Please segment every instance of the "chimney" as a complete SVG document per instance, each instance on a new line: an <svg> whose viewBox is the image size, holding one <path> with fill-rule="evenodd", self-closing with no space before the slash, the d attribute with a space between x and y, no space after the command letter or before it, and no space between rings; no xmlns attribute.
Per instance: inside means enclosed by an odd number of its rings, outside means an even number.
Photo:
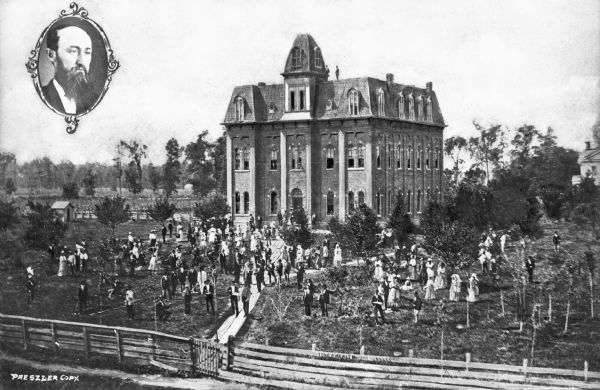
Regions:
<svg viewBox="0 0 600 390"><path fill-rule="evenodd" d="M258 82L258 87L264 87L267 85L263 82Z"/></svg>
<svg viewBox="0 0 600 390"><path fill-rule="evenodd" d="M590 150L591 148L591 142L589 141L587 141L585 142L586 146L586 150Z"/></svg>
<svg viewBox="0 0 600 390"><path fill-rule="evenodd" d="M387 73L386 76L386 80L388 84L392 84L394 81L394 75L391 73Z"/></svg>
<svg viewBox="0 0 600 390"><path fill-rule="evenodd" d="M426 88L427 92L431 93L432 91L432 82L427 82L426 84Z"/></svg>

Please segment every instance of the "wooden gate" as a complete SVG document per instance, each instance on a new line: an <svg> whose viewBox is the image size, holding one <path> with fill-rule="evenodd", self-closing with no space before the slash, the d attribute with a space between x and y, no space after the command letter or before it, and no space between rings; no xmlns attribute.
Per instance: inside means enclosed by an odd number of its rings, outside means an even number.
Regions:
<svg viewBox="0 0 600 390"><path fill-rule="evenodd" d="M193 352L194 353L193 360L194 362L193 367L199 372L206 375L217 376L219 371L221 346L218 342L207 340L193 339L193 343L194 347Z"/></svg>

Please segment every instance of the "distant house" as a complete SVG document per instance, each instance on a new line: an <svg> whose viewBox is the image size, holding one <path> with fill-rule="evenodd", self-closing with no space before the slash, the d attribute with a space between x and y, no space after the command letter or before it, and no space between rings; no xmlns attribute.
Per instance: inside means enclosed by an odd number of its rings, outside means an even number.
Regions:
<svg viewBox="0 0 600 390"><path fill-rule="evenodd" d="M595 180L596 185L600 184L600 142L598 141L600 138L600 114L592 129L592 138L595 142L585 141L586 149L580 153L578 160L580 167L580 175L573 176L572 183L574 185L580 184L583 178L584 178L589 174L591 178Z"/></svg>
<svg viewBox="0 0 600 390"><path fill-rule="evenodd" d="M51 208L58 214L63 222L67 222L74 219L74 206L68 201L57 201L52 204Z"/></svg>

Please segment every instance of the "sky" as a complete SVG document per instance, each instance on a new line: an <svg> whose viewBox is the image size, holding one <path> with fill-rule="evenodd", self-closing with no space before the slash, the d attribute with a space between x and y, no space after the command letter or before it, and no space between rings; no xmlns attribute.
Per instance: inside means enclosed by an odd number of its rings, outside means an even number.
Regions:
<svg viewBox="0 0 600 390"><path fill-rule="evenodd" d="M543 130L552 126L560 144L581 151L600 110L600 2L596 0L560 1L409 1L269 0L245 1L82 0L78 2L105 31L120 66L113 78L109 90L96 109L81 119L77 133L67 135L63 118L44 106L24 65L45 27L71 2L66 0L1 0L0 5L0 151L14 153L20 162L47 155L54 161L70 160L76 163L111 161L117 141L137 138L149 146L149 160L159 165L165 161L165 143L174 136L182 146L196 139L205 128L214 140L223 132L222 122L234 85L281 83L285 61L296 34L310 32L322 50L324 61L331 69L340 68L340 78L368 76L383 79L392 72L396 82L424 87L426 82L432 81L447 125L445 136L474 136L473 119L485 125L500 123L511 129L526 123Z"/></svg>

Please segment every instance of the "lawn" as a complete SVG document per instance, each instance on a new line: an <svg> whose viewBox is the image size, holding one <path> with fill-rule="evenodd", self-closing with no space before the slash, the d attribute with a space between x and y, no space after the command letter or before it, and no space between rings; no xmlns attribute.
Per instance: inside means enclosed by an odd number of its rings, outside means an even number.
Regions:
<svg viewBox="0 0 600 390"><path fill-rule="evenodd" d="M544 322L548 307L548 290L544 289L545 283L558 269L562 256L582 257L582 252L593 244L598 256L597 243L571 236L565 224L547 225L545 237L530 243L528 253L540 258L536 270L535 283L526 285L526 304L528 309L523 329L519 332L519 323L515 322L516 293L509 275L501 271L501 284L491 283L487 277L481 278L480 301L469 305L470 328L466 328L466 293L463 287L463 301L446 303L447 319L444 324L444 360L464 360L467 352L471 353L472 361L521 365L524 358L531 359L533 325L530 316L533 302L540 303L542 324L536 331L532 365L583 370L584 361L589 361L589 370L600 371L600 319L590 317L590 304L587 269L582 268L581 277L576 278L575 287L581 286L579 294L572 300L568 331L564 334L567 292L560 284L553 289L552 322ZM315 302L312 317L304 316L301 292L291 287L282 289L282 300L291 302L281 322L277 317L274 302L279 302L276 288L268 288L261 297L253 311L254 318L247 323L238 337L249 341L273 345L294 348L311 349L313 342L318 350L359 354L361 337L359 317L339 313L340 305L339 297L334 296L328 318L323 318ZM366 354L392 356L400 354L405 357L412 348L416 357L440 359L442 330L437 309L441 297L448 298L448 290L438 290L436 294L437 301L425 301L421 320L417 326L412 323L412 306L410 300L404 300L399 309L386 315L386 326L376 326L372 316L363 320L362 339ZM352 289L344 300L349 303L355 296L368 308L376 285L374 284ZM552 257L551 236L554 230L559 230L568 251L556 259ZM464 283L467 274L478 271L474 268L460 273ZM516 256L514 246L506 250L509 257ZM505 315L502 315L500 291L504 297ZM310 276L316 281L320 279L319 272Z"/></svg>

